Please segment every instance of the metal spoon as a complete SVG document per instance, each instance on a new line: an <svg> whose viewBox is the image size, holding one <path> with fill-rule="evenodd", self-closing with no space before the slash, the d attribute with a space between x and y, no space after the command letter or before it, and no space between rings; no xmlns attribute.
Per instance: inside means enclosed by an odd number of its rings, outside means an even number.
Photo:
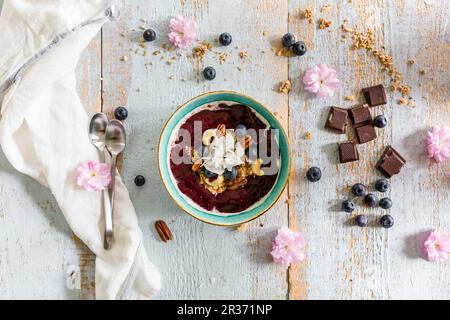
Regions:
<svg viewBox="0 0 450 320"><path fill-rule="evenodd" d="M109 121L107 117L104 113L96 113L92 118L89 127L89 135L91 143L100 151L101 157L101 161L104 162L106 161L106 156L108 152L106 149L106 129ZM102 197L103 207L105 219L105 233L104 248L108 251L110 248L110 243L106 241L107 235L113 232L112 225L112 214L111 201L107 189L102 190Z"/></svg>
<svg viewBox="0 0 450 320"><path fill-rule="evenodd" d="M111 212L115 211L114 210L114 200L115 180L117 160L117 156L122 153L125 147L126 143L126 135L125 130L121 122L114 119L109 122L106 128L106 133L105 138L106 146L110 153L112 157L111 174L111 182L109 190L109 194L111 201ZM110 233L105 233L105 241L111 246L113 236L112 229ZM112 223L112 217L111 219L111 225Z"/></svg>

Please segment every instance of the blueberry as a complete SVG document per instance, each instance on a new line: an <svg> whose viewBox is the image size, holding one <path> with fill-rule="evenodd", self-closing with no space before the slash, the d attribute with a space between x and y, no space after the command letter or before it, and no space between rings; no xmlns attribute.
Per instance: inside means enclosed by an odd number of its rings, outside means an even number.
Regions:
<svg viewBox="0 0 450 320"><path fill-rule="evenodd" d="M237 137L241 137L245 136L247 130L246 126L242 124L239 124L235 126L235 134Z"/></svg>
<svg viewBox="0 0 450 320"><path fill-rule="evenodd" d="M354 203L352 201L346 200L342 203L342 209L343 211L351 213L353 210L354 212Z"/></svg>
<svg viewBox="0 0 450 320"><path fill-rule="evenodd" d="M144 31L143 36L144 40L150 42L150 41L154 41L156 38L156 33L155 31L151 29L148 29Z"/></svg>
<svg viewBox="0 0 450 320"><path fill-rule="evenodd" d="M140 175L137 175L134 180L135 185L139 187L143 186L144 185L146 181L144 176Z"/></svg>
<svg viewBox="0 0 450 320"><path fill-rule="evenodd" d="M382 198L379 202L380 207L384 209L388 209L392 207L392 200L390 198L386 197L384 198Z"/></svg>
<svg viewBox="0 0 450 320"><path fill-rule="evenodd" d="M373 121L374 126L375 126L379 128L384 128L387 124L387 120L385 116L383 115L379 115L375 117Z"/></svg>
<svg viewBox="0 0 450 320"><path fill-rule="evenodd" d="M219 37L219 41L223 46L227 46L231 44L232 40L232 36L228 33L221 33Z"/></svg>
<svg viewBox="0 0 450 320"><path fill-rule="evenodd" d="M380 218L380 225L384 228L391 228L394 224L394 220L392 216L388 215L385 215Z"/></svg>
<svg viewBox="0 0 450 320"><path fill-rule="evenodd" d="M236 167L233 167L231 171L230 171L226 169L225 168L225 172L223 174L224 179L228 180L232 180L236 178L237 176L237 171Z"/></svg>
<svg viewBox="0 0 450 320"><path fill-rule="evenodd" d="M378 200L376 196L374 194L370 193L364 197L364 203L370 207L375 207L377 204Z"/></svg>
<svg viewBox="0 0 450 320"><path fill-rule="evenodd" d="M355 219L356 225L360 227L364 227L368 225L368 217L365 215L358 215Z"/></svg>
<svg viewBox="0 0 450 320"><path fill-rule="evenodd" d="M286 33L282 38L282 43L284 47L288 48L292 47L295 42L295 36L291 33Z"/></svg>
<svg viewBox="0 0 450 320"><path fill-rule="evenodd" d="M208 67L207 67L203 70L203 74L205 79L210 81L214 79L216 76L216 72L214 68L210 66Z"/></svg>
<svg viewBox="0 0 450 320"><path fill-rule="evenodd" d="M375 185L375 189L380 192L384 193L385 192L389 189L390 185L388 180L386 179L380 179L376 181Z"/></svg>
<svg viewBox="0 0 450 320"><path fill-rule="evenodd" d="M205 168L203 168L203 171L205 175L208 179L212 179L217 177L217 174L210 171Z"/></svg>
<svg viewBox="0 0 450 320"><path fill-rule="evenodd" d="M320 168L316 167L311 167L307 172L307 176L306 174L307 179L311 182L316 182L320 180L322 175Z"/></svg>
<svg viewBox="0 0 450 320"><path fill-rule="evenodd" d="M302 56L306 53L307 49L305 42L299 41L295 43L294 43L291 48L293 53L298 56Z"/></svg>
<svg viewBox="0 0 450 320"><path fill-rule="evenodd" d="M359 183L352 185L352 193L356 196L363 196L365 193L365 186L363 184Z"/></svg>
<svg viewBox="0 0 450 320"><path fill-rule="evenodd" d="M128 116L128 112L126 108L124 107L119 107L115 109L114 114L114 115L116 119L121 121L125 120Z"/></svg>

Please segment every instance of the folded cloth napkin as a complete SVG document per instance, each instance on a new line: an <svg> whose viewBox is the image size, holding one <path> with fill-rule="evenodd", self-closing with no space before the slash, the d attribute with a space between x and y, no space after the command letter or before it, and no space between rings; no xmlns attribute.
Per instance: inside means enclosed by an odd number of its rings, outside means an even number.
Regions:
<svg viewBox="0 0 450 320"><path fill-rule="evenodd" d="M80 101L76 91L75 68L80 54L100 29L114 14L114 7L110 0L5 0L0 17L0 49L0 143L6 157L17 170L32 177L51 190L73 232L96 254L95 282L97 299L149 299L160 289L160 273L148 260L142 242L142 233L138 226L136 215L125 186L119 177L116 182L114 221L115 241L110 252L103 249L104 218L101 209L101 194L88 192L76 185L74 175L76 167L85 160L99 160L99 153L90 143L88 135L89 118Z"/></svg>

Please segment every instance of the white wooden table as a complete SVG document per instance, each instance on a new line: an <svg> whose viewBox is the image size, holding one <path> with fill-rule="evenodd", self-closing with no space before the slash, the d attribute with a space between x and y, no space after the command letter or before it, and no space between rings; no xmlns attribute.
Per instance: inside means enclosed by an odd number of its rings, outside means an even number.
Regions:
<svg viewBox="0 0 450 320"><path fill-rule="evenodd" d="M423 152L424 131L433 124L450 124L450 32L449 28L450 2L426 0L371 1L207 0L140 1L125 1L119 20L106 25L85 52L78 67L79 93L90 113L102 110L109 112L121 104L129 109L130 115L126 122L129 138L123 164L123 175L136 208L149 256L162 272L163 288L158 298L289 299L450 299L450 263L430 263L420 258L420 242L424 232L434 227L450 232L450 211L448 162L440 166L430 165ZM204 224L181 212L162 187L157 169L157 145L160 132L165 122L178 105L201 93L220 89L239 91L254 97L272 109L288 131L292 148L293 167L288 187L283 197L270 212L250 224L248 230L242 233ZM0 152L0 298L27 298L88 299L94 296L94 256L74 238L51 194L31 179L17 174ZM349 165L338 165L336 144L347 137L328 132L323 127L329 105L349 106L361 101L360 88L389 81L376 60L361 50L349 50L351 40L341 41L341 26L345 19L351 25L375 29L377 47L384 46L412 89L416 108L397 105L398 95L389 92L387 105L375 110L387 116L389 123L376 140L359 147L362 161ZM391 144L409 161L401 174L393 178L389 195L395 203L390 211L395 219L395 226L389 230L372 227L362 229L349 225L350 215L336 209L354 182L372 184L380 174L373 167L384 147ZM199 23L200 39L212 42L223 31L233 35L233 45L225 48L217 46L201 61L186 58L190 51L179 56L162 48L165 43L169 18L178 14L190 16ZM272 263L269 254L271 241L275 230L283 224L302 231L308 240L306 262L288 270ZM337 68L344 88L326 102L309 98L300 82L304 71L319 62ZM275 54L281 37L289 29L308 44L309 50L305 57L289 59ZM167 244L159 240L152 226L157 219L165 219L174 233L175 240ZM70 290L65 287L66 271L71 266L79 267L82 277L80 290ZM147 46L147 56L139 45L140 25L156 29L158 39ZM305 170L313 165L322 167L323 179L314 184L305 181ZM203 66L214 65L218 76L213 82L206 82L199 76ZM279 82L290 78L294 88L289 95L278 93ZM298 12L308 7L314 10L314 25L300 18ZM375 218L382 215L381 209L358 208L355 213L365 213ZM332 24L327 30L317 30L316 20L321 17L331 20ZM139 189L132 181L137 173L147 177L147 184ZM220 65L215 52L227 52L226 62ZM321 13L320 8L328 2L332 10ZM247 59L239 58L239 51L248 51ZM348 95L355 95L354 103L343 100ZM177 57L170 66L165 62L173 56ZM406 63L409 59L416 60L411 67ZM162 50L160 55L152 55L153 50ZM307 132L311 133L312 139L304 139ZM129 61L120 61L125 54Z"/></svg>

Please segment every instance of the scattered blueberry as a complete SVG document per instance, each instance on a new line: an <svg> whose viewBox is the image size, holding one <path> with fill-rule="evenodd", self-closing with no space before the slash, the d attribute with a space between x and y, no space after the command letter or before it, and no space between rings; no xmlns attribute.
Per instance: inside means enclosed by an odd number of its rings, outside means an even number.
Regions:
<svg viewBox="0 0 450 320"><path fill-rule="evenodd" d="M156 38L156 33L155 31L151 29L148 29L144 31L143 36L144 40L150 42L150 41L154 41Z"/></svg>
<svg viewBox="0 0 450 320"><path fill-rule="evenodd" d="M379 115L375 117L373 122L374 126L378 127L379 128L384 128L387 124L387 120L385 116L383 115Z"/></svg>
<svg viewBox="0 0 450 320"><path fill-rule="evenodd" d="M359 197L364 195L365 193L365 186L363 184L359 183L352 185L352 192L354 195Z"/></svg>
<svg viewBox="0 0 450 320"><path fill-rule="evenodd" d="M355 220L357 226L358 225L360 227L364 227L368 225L368 217L365 215L358 215Z"/></svg>
<svg viewBox="0 0 450 320"><path fill-rule="evenodd" d="M307 179L311 182L316 182L320 180L322 175L320 168L316 167L311 167L307 172L307 176L306 174Z"/></svg>
<svg viewBox="0 0 450 320"><path fill-rule="evenodd" d="M205 175L208 179L212 179L217 177L217 174L210 171L205 168L203 168L204 173Z"/></svg>
<svg viewBox="0 0 450 320"><path fill-rule="evenodd" d="M227 180L231 180L235 179L237 175L237 171L236 167L233 167L231 171L230 171L226 169L225 170L224 174L223 172L223 177Z"/></svg>
<svg viewBox="0 0 450 320"><path fill-rule="evenodd" d="M144 176L140 175L137 175L134 180L135 185L139 187L143 186L144 185L146 181Z"/></svg>
<svg viewBox="0 0 450 320"><path fill-rule="evenodd" d="M307 49L305 42L299 41L292 45L292 51L295 55L299 56L303 56L306 53Z"/></svg>
<svg viewBox="0 0 450 320"><path fill-rule="evenodd" d="M116 119L121 121L125 120L128 116L128 112L126 108L124 107L119 107L115 109L114 114L114 115Z"/></svg>
<svg viewBox="0 0 450 320"><path fill-rule="evenodd" d="M352 201L346 200L342 203L342 209L343 211L351 213L354 209L354 203Z"/></svg>
<svg viewBox="0 0 450 320"><path fill-rule="evenodd" d="M223 46L227 46L231 44L232 40L232 36L228 33L221 33L219 37L219 41Z"/></svg>
<svg viewBox="0 0 450 320"><path fill-rule="evenodd" d="M386 179L380 179L376 181L375 185L375 189L380 192L384 193L385 192L389 189L390 185L388 180Z"/></svg>
<svg viewBox="0 0 450 320"><path fill-rule="evenodd" d="M210 81L214 79L216 76L216 72L214 68L210 66L208 67L207 67L203 70L203 74L205 79Z"/></svg>
<svg viewBox="0 0 450 320"><path fill-rule="evenodd" d="M282 38L282 43L284 47L289 48L293 46L295 42L295 36L291 33L286 33Z"/></svg>
<svg viewBox="0 0 450 320"><path fill-rule="evenodd" d="M374 194L370 193L364 197L364 203L370 207L375 207L377 205L378 201L377 197Z"/></svg>
<svg viewBox="0 0 450 320"><path fill-rule="evenodd" d="M390 198L384 197L386 198L382 198L379 202L380 207L384 209L388 209L392 207L392 200Z"/></svg>
<svg viewBox="0 0 450 320"><path fill-rule="evenodd" d="M380 225L384 228L391 228L394 224L394 220L392 216L388 215L385 215L380 218Z"/></svg>
<svg viewBox="0 0 450 320"><path fill-rule="evenodd" d="M235 134L237 137L241 137L245 136L247 130L246 126L242 124L239 124L235 126Z"/></svg>

